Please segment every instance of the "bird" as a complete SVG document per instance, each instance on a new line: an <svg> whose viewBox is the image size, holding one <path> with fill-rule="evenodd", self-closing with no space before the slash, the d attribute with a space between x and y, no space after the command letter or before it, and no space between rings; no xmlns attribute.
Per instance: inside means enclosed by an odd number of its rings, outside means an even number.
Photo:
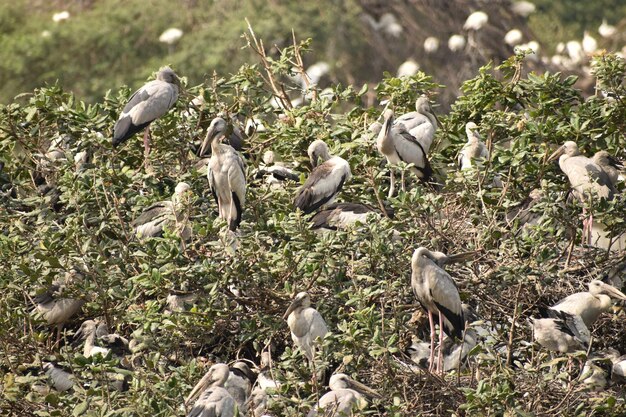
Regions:
<svg viewBox="0 0 626 417"><path fill-rule="evenodd" d="M194 387L185 401L185 405L188 405L192 400L197 399L187 417L233 417L238 414L236 401L224 387L224 385L228 379L230 371L227 364L218 363L211 366L208 371L198 383Z"/></svg>
<svg viewBox="0 0 626 417"><path fill-rule="evenodd" d="M611 200L615 193L615 189L609 177L604 170L590 159L580 154L577 144L572 141L567 141L553 153L548 157L547 162L552 161L558 158L560 168L567 176L573 191L574 196L581 202L592 202L597 199L602 199ZM588 219L583 221L583 240L591 241L591 232L593 224L593 215L591 213ZM583 207L583 214L586 210Z"/></svg>
<svg viewBox="0 0 626 417"><path fill-rule="evenodd" d="M488 22L488 15L484 12L480 11L476 11L469 15L466 20L463 26L463 30L479 30L485 26Z"/></svg>
<svg viewBox="0 0 626 417"><path fill-rule="evenodd" d="M131 222L131 226L134 228L135 234L139 239L162 236L165 228L174 228L184 240L188 240L191 236L191 227L185 221L184 205L185 199L185 195L191 193L191 189L190 185L184 182L180 182L176 186L173 194L171 200L161 201L153 204L144 210L140 216Z"/></svg>
<svg viewBox="0 0 626 417"><path fill-rule="evenodd" d="M551 351L557 351L561 353L567 353L579 350L587 350L591 339L590 333L580 316L557 310L546 308L540 308L539 311L542 318L532 318L533 337L540 345Z"/></svg>
<svg viewBox="0 0 626 417"><path fill-rule="evenodd" d="M605 38L609 38L613 36L617 32L617 28L615 26L608 24L607 20L603 18L602 24L598 27L598 32L601 36Z"/></svg>
<svg viewBox="0 0 626 417"><path fill-rule="evenodd" d="M623 169L623 166L618 159L608 153L607 151L602 150L597 152L596 152L592 158L593 162L602 168L602 169L607 175L614 188L616 187L619 180L620 174L620 170Z"/></svg>
<svg viewBox="0 0 626 417"><path fill-rule="evenodd" d="M236 118L232 117L230 126L228 123L223 117L218 116L211 120L209 128L213 137L224 135L228 145L238 151L242 150L244 142L244 134L238 125ZM198 156L202 157L206 156L208 150L211 149L211 140L207 141L206 137L198 151Z"/></svg>
<svg viewBox="0 0 626 417"><path fill-rule="evenodd" d="M150 123L166 114L174 105L177 100L181 86L179 77L171 68L166 66L161 68L158 72L155 80L149 82L133 93L114 126L114 129L112 141L113 147L116 147L146 127L144 137L145 157L146 161L150 151L149 127Z"/></svg>
<svg viewBox="0 0 626 417"><path fill-rule="evenodd" d="M423 46L426 53L429 54L435 53L439 48L440 42L438 38L432 36L425 38Z"/></svg>
<svg viewBox="0 0 626 417"><path fill-rule="evenodd" d="M326 204L331 203L342 188L345 182L349 180L352 176L349 163L339 156L331 156L327 144L321 140L315 140L308 148L308 154L310 158L313 169L304 184L298 191L294 203L295 207L307 214L311 213ZM322 163L318 163L321 159Z"/></svg>
<svg viewBox="0 0 626 417"><path fill-rule="evenodd" d="M582 41L582 45L583 51L587 54L592 54L598 49L598 45L596 39L590 35L588 31L584 31L584 36Z"/></svg>
<svg viewBox="0 0 626 417"><path fill-rule="evenodd" d="M415 296L423 308L428 311L431 341L429 365L429 371L432 371L434 363L435 325L432 314L439 314L440 337L439 342L439 355L437 363L437 371L441 372L443 357L443 332L452 337L462 339L465 321L459 293L453 278L441 267L452 258L440 252L433 252L424 247L420 247L414 251L411 262L412 269L411 286Z"/></svg>
<svg viewBox="0 0 626 417"><path fill-rule="evenodd" d="M481 135L477 132L478 126L473 122L468 122L466 125L466 133L468 140L460 152L458 158L458 165L460 170L470 169L472 166L472 161L478 159L489 160L489 151L486 145L481 140ZM476 162L476 166L480 166L478 162Z"/></svg>
<svg viewBox="0 0 626 417"><path fill-rule="evenodd" d="M599 280L592 280L588 285L588 291L575 293L565 298L550 308L552 309L565 312L571 314L580 316L587 327L590 328L602 313L608 311L612 306L612 298L626 300L626 295L616 288Z"/></svg>
<svg viewBox="0 0 626 417"><path fill-rule="evenodd" d="M229 230L234 232L240 224L245 200L246 188L245 165L241 155L231 146L220 142L224 137L224 132L219 130L220 122L214 119L208 129L202 146L203 150L210 144L212 151L207 175L211 191L218 206L219 217L227 222Z"/></svg>
<svg viewBox="0 0 626 417"><path fill-rule="evenodd" d="M510 227L517 219L520 230L538 224L544 214L544 210L532 210L544 197L544 192L540 188L536 188L531 190L528 196L518 204L513 207L506 212L505 218Z"/></svg>
<svg viewBox="0 0 626 417"><path fill-rule="evenodd" d="M247 409L251 410L253 417L260 417L264 416L267 409L268 400L269 396L275 392L281 385L279 381L272 379L271 372L271 354L267 351L263 351L261 355L260 371L257 376L256 382L256 386L252 391L245 405Z"/></svg>
<svg viewBox="0 0 626 417"><path fill-rule="evenodd" d="M504 40L506 44L513 47L518 45L522 42L523 36L522 32L518 29L512 29L505 34Z"/></svg>
<svg viewBox="0 0 626 417"><path fill-rule="evenodd" d="M466 42L465 38L461 35L457 34L453 34L449 39L448 41L448 45L449 49L453 52L457 52L462 50L466 46Z"/></svg>
<svg viewBox="0 0 626 417"><path fill-rule="evenodd" d="M476 331L470 328L466 332L464 341L455 343L452 338L446 336L443 341L443 371L448 372L456 369L466 360L468 353L477 345L477 335ZM426 342L420 342L410 345L407 349L407 353L411 358L412 361L422 368L429 369L430 344Z"/></svg>
<svg viewBox="0 0 626 417"><path fill-rule="evenodd" d="M405 77L409 77L415 75L420 70L420 66L414 59L409 59L403 63L399 66L396 74L398 78Z"/></svg>
<svg viewBox="0 0 626 417"><path fill-rule="evenodd" d="M516 14L522 17L527 17L536 11L536 6L533 2L525 1L516 1L511 4L511 10Z"/></svg>
<svg viewBox="0 0 626 417"><path fill-rule="evenodd" d="M362 408L367 403L363 394L378 398L381 396L374 390L343 373L338 373L331 376L329 383L330 391L323 395L312 409L308 412L307 417L317 417L319 412L323 412L323 416L342 416L346 417L354 415L352 411L355 407Z"/></svg>
<svg viewBox="0 0 626 417"><path fill-rule="evenodd" d="M604 351L606 357L611 361L612 365L612 379L616 381L623 382L626 378L626 355L621 355L617 349L609 348Z"/></svg>
<svg viewBox="0 0 626 417"><path fill-rule="evenodd" d="M60 298L64 286L56 283L50 286L43 292L33 298L35 305L35 312L39 314L50 326L56 326L57 332L57 343L59 343L63 326L66 322L80 311L86 300L77 298Z"/></svg>
<svg viewBox="0 0 626 417"><path fill-rule="evenodd" d="M306 292L299 292L296 296L284 314L283 319L286 319L291 332L292 339L296 345L302 349L309 362L313 363L315 348L318 343L318 338L322 340L328 332L327 326L321 315L315 308L311 307L311 302L310 295Z"/></svg>
<svg viewBox="0 0 626 417"><path fill-rule="evenodd" d="M393 121L394 126L403 125L406 129L420 144L423 148L425 153L428 154L436 133L437 125L440 124L438 119L431 106L427 96L421 95L416 101L415 106L416 110L402 115L397 118Z"/></svg>
<svg viewBox="0 0 626 417"><path fill-rule="evenodd" d="M393 127L394 119L394 111L391 109L386 109L384 113L384 119L383 126L377 137L377 148L382 155L386 158L389 164L395 165L401 162L408 164L413 164L411 170L418 178L421 182L427 182L430 178L432 174L432 169L428 160L426 151L421 143L411 134L405 124L399 123ZM388 196L390 199L395 192L395 179L393 166L390 169L390 188ZM401 190L405 191L404 169L401 172Z"/></svg>
<svg viewBox="0 0 626 417"><path fill-rule="evenodd" d="M358 222L363 224L367 223L367 218L371 215L381 217L381 211L369 205L358 203L335 203L327 205L323 210L318 211L310 220L312 222L311 229L322 229L333 230L344 229ZM386 215L393 219L393 208L389 207L385 207Z"/></svg>
<svg viewBox="0 0 626 417"><path fill-rule="evenodd" d="M228 369L230 370L228 378L224 386L236 402L241 412L245 414L246 410L245 404L250 396L252 391L252 388L256 380L256 375L244 361L237 361Z"/></svg>
<svg viewBox="0 0 626 417"><path fill-rule="evenodd" d="M74 376L61 368L52 363L48 362L43 362L43 369L49 380L50 385L56 390L60 392L67 391L73 388L74 382L73 380Z"/></svg>
<svg viewBox="0 0 626 417"><path fill-rule="evenodd" d="M78 340L83 339L84 341L83 356L88 358L100 353L104 358L110 354L117 356L121 356L128 351L129 341L125 338L117 334L110 334L105 324L97 320L85 320L73 338Z"/></svg>
<svg viewBox="0 0 626 417"><path fill-rule="evenodd" d="M294 171L286 166L281 162L276 160L276 157L274 152L270 150L265 152L263 155L263 165L259 167L256 174L256 178L261 178L265 177L265 182L269 184L273 187L280 187L286 181L299 181L299 175Z"/></svg>
<svg viewBox="0 0 626 417"><path fill-rule="evenodd" d="M593 391L602 391L607 385L607 379L608 373L602 368L608 368L609 373L611 366L606 363L604 358L594 358L596 357L586 360L578 377L578 381L584 385L586 389Z"/></svg>

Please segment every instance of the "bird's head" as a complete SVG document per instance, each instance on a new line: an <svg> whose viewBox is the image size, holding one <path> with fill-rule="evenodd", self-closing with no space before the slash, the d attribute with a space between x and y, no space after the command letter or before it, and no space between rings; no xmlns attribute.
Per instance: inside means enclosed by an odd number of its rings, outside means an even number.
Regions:
<svg viewBox="0 0 626 417"><path fill-rule="evenodd" d="M613 286L605 283L599 280L592 280L588 285L590 293L595 295L604 294L609 296L609 297L618 299L622 300L626 300L626 295L619 290Z"/></svg>
<svg viewBox="0 0 626 417"><path fill-rule="evenodd" d="M179 78L175 72L168 66L166 66L161 68L157 74L156 78L161 81L176 85L180 91L181 87L181 83Z"/></svg>
<svg viewBox="0 0 626 417"><path fill-rule="evenodd" d="M441 127L441 123L436 114L433 110L428 97L423 94L416 100L416 112L423 114L431 114L435 119L438 126Z"/></svg>
<svg viewBox="0 0 626 417"><path fill-rule="evenodd" d="M211 145L212 141L218 137L226 135L228 130L228 124L224 118L220 117L215 117L212 121L207 130L205 138L201 146L198 156L204 156Z"/></svg>
<svg viewBox="0 0 626 417"><path fill-rule="evenodd" d="M343 373L338 373L330 377L329 384L329 388L334 391L342 389L352 389L363 394L376 398L381 398L380 394L371 388L351 378L347 375Z"/></svg>
<svg viewBox="0 0 626 417"><path fill-rule="evenodd" d="M310 144L307 150L311 163L312 167L314 168L318 166L320 162L319 163L320 158L323 162L330 159L330 154L328 146L324 141L318 139Z"/></svg>
<svg viewBox="0 0 626 417"><path fill-rule="evenodd" d="M228 365L219 363L210 367L208 371L192 390L191 392L185 401L186 405L195 399L200 396L202 392L212 387L222 387L228 379L230 371Z"/></svg>
<svg viewBox="0 0 626 417"><path fill-rule="evenodd" d="M263 158L262 159L264 163L264 164L268 166L273 164L275 161L275 154L273 151L269 150L263 154Z"/></svg>
<svg viewBox="0 0 626 417"><path fill-rule="evenodd" d="M554 160L559 159L562 155L566 155L570 157L580 155L578 147L576 143L572 141L567 141L553 153L549 156L547 161L550 162Z"/></svg>
<svg viewBox="0 0 626 417"><path fill-rule="evenodd" d="M299 292L296 296L292 302L283 316L283 319L286 319L291 313L297 309L301 309L310 307L311 303L310 296L307 292Z"/></svg>
<svg viewBox="0 0 626 417"><path fill-rule="evenodd" d="M466 134L468 139L478 139L480 136L478 132L478 126L473 122L467 122L465 128Z"/></svg>
<svg viewBox="0 0 626 417"><path fill-rule="evenodd" d="M76 340L82 340L86 338L90 335L95 333L100 322L95 320L85 320L82 324L78 331L75 333L74 338Z"/></svg>

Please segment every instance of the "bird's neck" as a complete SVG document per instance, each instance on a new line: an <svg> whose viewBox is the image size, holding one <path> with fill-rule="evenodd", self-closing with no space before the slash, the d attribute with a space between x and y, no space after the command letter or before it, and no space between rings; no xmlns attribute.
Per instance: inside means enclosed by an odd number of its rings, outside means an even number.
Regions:
<svg viewBox="0 0 626 417"><path fill-rule="evenodd" d="M607 295L603 294L594 295L596 296L600 302L600 307L603 312L606 311L610 310L612 306L612 302L611 298Z"/></svg>

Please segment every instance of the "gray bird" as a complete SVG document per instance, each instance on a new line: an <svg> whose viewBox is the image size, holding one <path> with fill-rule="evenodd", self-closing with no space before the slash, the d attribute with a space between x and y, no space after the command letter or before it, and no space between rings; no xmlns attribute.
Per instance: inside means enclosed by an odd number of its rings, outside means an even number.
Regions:
<svg viewBox="0 0 626 417"><path fill-rule="evenodd" d="M145 154L146 159L150 152L149 131L150 123L166 114L174 105L177 101L181 85L178 77L172 69L166 66L160 69L157 74L156 79L147 83L135 92L130 98L119 117L114 127L114 132L112 142L113 146L116 147L146 127L144 137Z"/></svg>
<svg viewBox="0 0 626 417"><path fill-rule="evenodd" d="M62 327L66 322L80 311L85 302L83 299L71 298L64 298L60 297L62 286L57 284L53 284L44 292L34 297L33 300L36 304L35 308L35 312L39 314L50 326L56 326L57 332L57 344L60 340Z"/></svg>
<svg viewBox="0 0 626 417"><path fill-rule="evenodd" d="M219 363L212 366L208 371L192 390L185 402L187 406L192 400L197 399L187 417L233 417L238 414L236 402L224 386L229 376L229 366Z"/></svg>
<svg viewBox="0 0 626 417"><path fill-rule="evenodd" d="M602 168L602 169L607 175L610 181L613 185L613 187L616 187L619 180L620 175L621 175L620 171L624 168L618 159L611 155L606 151L599 151L594 154L592 160L593 162Z"/></svg>
<svg viewBox="0 0 626 417"><path fill-rule="evenodd" d="M245 404L250 396L252 391L252 387L256 381L256 376L245 362L241 361L236 361L230 368L229 376L224 386L235 400L241 412L245 414L246 410Z"/></svg>
<svg viewBox="0 0 626 417"><path fill-rule="evenodd" d="M489 159L489 152L486 145L482 142L480 134L477 132L478 126L472 122L468 122L466 125L466 133L468 140L460 152L458 158L458 165L460 170L471 169L473 161L478 159L487 160ZM479 166L477 162L474 163Z"/></svg>
<svg viewBox="0 0 626 417"><path fill-rule="evenodd" d="M433 142L439 121L430 104L428 97L421 95L416 102L416 111L410 112L400 116L394 121L394 125L403 125L408 133L418 141L427 155Z"/></svg>
<svg viewBox="0 0 626 417"><path fill-rule="evenodd" d="M427 152L422 144L413 136L410 133L404 124L393 125L394 121L394 113L392 109L386 109L383 115L384 119L383 125L378 135L377 140L377 148L382 155L386 157L388 164L393 165L390 169L390 188L388 196L390 199L395 191L395 185L394 166L401 162L414 165L410 170L415 174L420 181L427 182L433 173L427 156ZM401 190L405 191L404 169L401 172Z"/></svg>
<svg viewBox="0 0 626 417"><path fill-rule="evenodd" d="M540 309L541 318L532 318L533 337L542 346L549 350L563 353L567 353L579 350L587 350L591 339L590 333L580 316L567 313L567 312L549 309Z"/></svg>
<svg viewBox="0 0 626 417"><path fill-rule="evenodd" d="M284 182L289 180L294 181L299 181L299 174L287 167L281 162L276 160L275 153L272 151L266 151L263 156L263 165L259 167L256 174L256 178L265 178L265 182L269 184L273 187L278 187L282 186Z"/></svg>
<svg viewBox="0 0 626 417"><path fill-rule="evenodd" d="M443 332L452 337L462 339L465 321L459 293L455 283L448 273L442 267L445 263L450 261L453 257L449 257L440 252L432 252L424 247L420 247L414 251L411 262L412 267L411 286L418 301L428 313L430 326L431 343L429 363L431 372L434 364L435 336L435 324L432 316L438 313L440 330L439 345L439 354L437 364L437 371L441 373L443 358ZM465 257L458 255L453 258L460 260Z"/></svg>
<svg viewBox="0 0 626 417"><path fill-rule="evenodd" d="M191 236L191 227L187 224L183 224L185 214L183 209L184 207L185 195L191 193L191 187L186 182L181 182L176 185L174 193L171 200L161 201L154 204L144 210L140 216L131 223L137 237L142 239L162 236L165 228L175 228L176 230L184 240L188 240Z"/></svg>
<svg viewBox="0 0 626 417"><path fill-rule="evenodd" d="M352 411L355 407L363 408L367 402L364 395L368 395L372 397L381 397L376 391L342 373L331 376L329 383L330 391L323 395L307 415L307 417L315 417L319 415L328 416L341 416L348 417L354 415Z"/></svg>
<svg viewBox="0 0 626 417"><path fill-rule="evenodd" d="M326 204L331 203L342 188L345 182L350 179L352 175L349 164L346 160L338 156L331 156L327 144L320 140L316 140L309 146L308 151L312 166L314 167L304 184L299 190L295 199L295 206L307 214L316 210ZM323 162L319 164L320 158Z"/></svg>
<svg viewBox="0 0 626 417"><path fill-rule="evenodd" d="M73 388L74 383L73 379L73 375L56 366L52 363L48 362L43 362L43 369L48 377L50 385L56 390L60 392L67 391Z"/></svg>
<svg viewBox="0 0 626 417"><path fill-rule="evenodd" d="M285 313L282 319L287 319L288 325L291 331L291 335L294 343L302 349L310 364L314 358L315 346L319 344L318 339L322 339L328 332L327 326L321 315L315 308L311 307L310 295L306 292L299 292L296 296Z"/></svg>
<svg viewBox="0 0 626 417"><path fill-rule="evenodd" d="M570 295L551 307L551 309L565 312L571 314L580 316L587 327L590 328L602 313L610 310L612 306L612 298L626 300L626 295L614 287L599 280L592 280L588 285L589 291L585 292L580 292Z"/></svg>
<svg viewBox="0 0 626 417"><path fill-rule="evenodd" d="M207 131L205 139L202 145L202 151L210 144L212 151L207 174L210 188L218 207L219 217L227 222L229 230L234 232L241 222L243 209L245 202L246 187L245 166L243 159L237 151L229 145L220 143L224 136L219 127L221 122L214 119Z"/></svg>
<svg viewBox="0 0 626 417"><path fill-rule="evenodd" d="M323 209L317 212L311 219L312 224L311 229L324 229L333 230L344 229L359 222L366 225L368 216L375 216L380 218L381 214L380 210L366 204L354 203L334 203L328 205ZM388 216L393 218L393 209L390 207L385 209Z"/></svg>
<svg viewBox="0 0 626 417"><path fill-rule="evenodd" d="M225 119L217 115L212 121L209 128L211 132L212 137L223 135L225 137L227 144L237 151L241 151L243 147L244 135L234 119L231 119L231 125L229 125ZM199 158L207 155L207 151L211 148L211 141L205 138L198 153Z"/></svg>

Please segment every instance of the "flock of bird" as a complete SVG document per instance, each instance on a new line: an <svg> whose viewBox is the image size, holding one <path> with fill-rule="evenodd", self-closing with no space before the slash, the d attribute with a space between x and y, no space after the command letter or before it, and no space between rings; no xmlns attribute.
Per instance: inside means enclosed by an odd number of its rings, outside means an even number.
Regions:
<svg viewBox="0 0 626 417"><path fill-rule="evenodd" d="M471 313L467 312L454 281L445 268L446 263L468 260L467 254L448 255L421 247L414 251L411 261L411 287L418 302L428 313L431 341L422 348L428 359L416 360L417 364L439 373L451 370L450 356L458 355L455 365L459 366L478 338L469 324ZM349 163L339 156L332 156L326 143L316 139L308 148L312 171L295 196L294 206L306 214L315 213L311 219L314 228L338 229L366 220L368 214L381 212L370 206L358 203L332 203L352 174ZM601 313L611 310L612 299L626 300L626 296L616 288L601 281L594 280L589 283L589 291L573 294L551 307L539 310L541 317L532 320L535 340L547 349L564 353L590 349L590 330ZM389 198L395 193L394 168L404 163L421 183L428 183L434 173L427 158L439 123L426 96L417 99L415 111L396 117L391 107L383 111L383 122L372 126L377 148L390 166ZM233 416L240 410L250 410L254 416L264 416L268 393L281 384L262 371L257 377L243 361L233 368L220 363L212 366L187 397L185 405L192 406L188 416ZM229 232L235 234L241 223L246 199L246 170L244 160L238 151L242 146L241 137L230 132L225 118L217 117L211 122L199 150L202 157L211 149L207 172L209 186L217 204L219 217L223 219ZM169 112L178 99L180 83L174 71L166 67L158 72L156 79L146 84L131 96L114 127L113 145L117 146L145 128L144 140L146 160L150 151L149 124ZM569 180L575 197L586 203L601 199L610 200L616 196L617 167L610 163L610 155L602 154L593 159L582 156L574 142L567 142L547 159L558 159L560 167ZM312 305L308 292L299 292L284 314L294 343L313 366L322 341L329 329L321 314ZM157 203L147 208L133 223L138 238L147 238L160 235L166 227L176 226L183 240L189 237L191 231L181 215L181 205L190 189L187 183L179 183L171 200ZM322 396L308 415L313 416L324 409L325 415L350 415L350 410L368 397L379 397L378 392L338 372L330 378L329 392ZM55 297L55 293L69 282L60 282L33 300L43 318L58 329L82 307L84 300ZM132 349L132 343L119 335L111 334L102 323L88 319L77 332L84 338L84 356L108 355L113 348ZM458 155L459 169L480 169L482 162L489 159L489 153L473 121L466 124L467 142ZM298 179L298 175L283 164L277 164L273 154L266 154L258 173L271 177L271 184ZM45 371L53 378L64 372L47 363ZM584 235L590 234L592 216L584 221ZM401 169L401 190L406 191L405 169ZM60 379L54 386L61 389L72 385ZM444 353L445 346L457 341L451 353ZM624 363L620 360L614 365L623 371ZM272 362L265 351L264 362ZM394 211L386 207L387 215L392 215ZM436 344L437 326L440 338Z"/></svg>

